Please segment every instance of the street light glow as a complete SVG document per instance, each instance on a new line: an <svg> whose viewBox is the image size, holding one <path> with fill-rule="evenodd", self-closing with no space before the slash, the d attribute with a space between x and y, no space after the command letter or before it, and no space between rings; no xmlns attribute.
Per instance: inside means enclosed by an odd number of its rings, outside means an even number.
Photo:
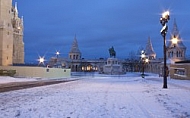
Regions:
<svg viewBox="0 0 190 118"><path fill-rule="evenodd" d="M145 58L146 57L145 52L143 49L141 52L141 58Z"/></svg>
<svg viewBox="0 0 190 118"><path fill-rule="evenodd" d="M148 63L149 61L148 57L147 59L146 57L145 62Z"/></svg>
<svg viewBox="0 0 190 118"><path fill-rule="evenodd" d="M39 64L44 63L45 60L44 57L39 57L38 62L39 60Z"/></svg>
<svg viewBox="0 0 190 118"><path fill-rule="evenodd" d="M61 53L58 51L57 50L56 55L59 55Z"/></svg>
<svg viewBox="0 0 190 118"><path fill-rule="evenodd" d="M174 37L173 39L172 37L172 42L173 44L177 44L178 40L178 39Z"/></svg>
<svg viewBox="0 0 190 118"><path fill-rule="evenodd" d="M169 15L169 11L164 11L166 12L162 13L162 18L168 19Z"/></svg>
<svg viewBox="0 0 190 118"><path fill-rule="evenodd" d="M42 63L44 62L44 58L42 57L40 57L39 62Z"/></svg>
<svg viewBox="0 0 190 118"><path fill-rule="evenodd" d="M145 58L145 54L141 54L141 58Z"/></svg>

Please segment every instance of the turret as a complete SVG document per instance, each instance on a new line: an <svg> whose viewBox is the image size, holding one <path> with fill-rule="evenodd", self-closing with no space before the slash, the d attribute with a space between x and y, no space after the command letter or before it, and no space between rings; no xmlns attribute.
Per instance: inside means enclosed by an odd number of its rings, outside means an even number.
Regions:
<svg viewBox="0 0 190 118"><path fill-rule="evenodd" d="M79 49L78 44L76 37L76 35L75 35L73 43L71 49L69 53L69 59L75 60L80 59L81 59L81 53Z"/></svg>
<svg viewBox="0 0 190 118"><path fill-rule="evenodd" d="M181 61L185 60L186 48L182 41L180 34L178 30L177 23L176 25L176 20L174 19L173 29L172 30L170 40L167 46L167 57L168 59L172 59L175 63L177 61Z"/></svg>
<svg viewBox="0 0 190 118"><path fill-rule="evenodd" d="M156 53L154 51L151 41L150 37L149 36L148 41L146 47L145 52L149 59L149 60L156 59Z"/></svg>

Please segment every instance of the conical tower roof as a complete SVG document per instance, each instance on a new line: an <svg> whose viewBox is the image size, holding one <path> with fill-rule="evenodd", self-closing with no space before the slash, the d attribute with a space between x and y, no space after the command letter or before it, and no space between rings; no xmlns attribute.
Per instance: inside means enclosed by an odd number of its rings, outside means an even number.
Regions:
<svg viewBox="0 0 190 118"><path fill-rule="evenodd" d="M170 40L167 47L169 48L170 47L174 47L174 43L173 45L171 40L174 38L177 38L178 40L177 45L175 46L182 48L186 48L182 41L179 31L177 25L175 18L174 20L173 29L172 30Z"/></svg>
<svg viewBox="0 0 190 118"><path fill-rule="evenodd" d="M157 54L155 53L151 42L151 40L149 36L148 40L145 51L146 53L146 55L151 55L149 56L153 55L152 56Z"/></svg>
<svg viewBox="0 0 190 118"><path fill-rule="evenodd" d="M81 53L79 49L78 44L76 37L76 35L75 35L73 43L71 48L70 53Z"/></svg>

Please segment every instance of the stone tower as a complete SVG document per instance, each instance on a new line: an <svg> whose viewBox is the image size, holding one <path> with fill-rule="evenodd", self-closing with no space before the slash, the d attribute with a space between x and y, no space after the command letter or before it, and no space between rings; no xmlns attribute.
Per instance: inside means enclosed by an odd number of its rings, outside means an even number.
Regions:
<svg viewBox="0 0 190 118"><path fill-rule="evenodd" d="M18 17L17 3L15 3L15 7L12 8L12 18L13 34L13 64L23 64L24 62L24 50L23 35L23 17L21 18Z"/></svg>
<svg viewBox="0 0 190 118"><path fill-rule="evenodd" d="M12 19L11 21L12 17L12 0L0 0L0 65L12 65L13 61L13 34Z"/></svg>
<svg viewBox="0 0 190 118"><path fill-rule="evenodd" d="M18 16L17 4L16 3L14 8L12 5L12 0L0 0L0 65L7 66L7 65L11 65L14 63L24 63L24 51L23 34L23 19L20 19Z"/></svg>
<svg viewBox="0 0 190 118"><path fill-rule="evenodd" d="M76 35L75 35L73 43L71 49L69 53L69 59L76 60L81 59L81 53L79 49L78 44L76 37Z"/></svg>
<svg viewBox="0 0 190 118"><path fill-rule="evenodd" d="M148 41L146 47L145 52L149 59L150 60L156 59L156 53L154 51L151 41L150 37L149 36Z"/></svg>
<svg viewBox="0 0 190 118"><path fill-rule="evenodd" d="M176 20L174 20L174 23L173 28L171 33L171 37L169 42L167 46L167 54L166 52L167 56L167 59L170 59L174 61L174 62L181 61L185 60L186 48L183 43L181 38L177 27ZM173 37L174 38L177 38L177 42L176 44L172 42Z"/></svg>

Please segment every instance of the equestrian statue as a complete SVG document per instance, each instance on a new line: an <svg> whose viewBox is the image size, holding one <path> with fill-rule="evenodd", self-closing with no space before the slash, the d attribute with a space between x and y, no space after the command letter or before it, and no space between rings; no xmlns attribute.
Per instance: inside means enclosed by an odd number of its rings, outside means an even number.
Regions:
<svg viewBox="0 0 190 118"><path fill-rule="evenodd" d="M110 48L109 47L109 51L110 57L114 57L115 58L116 57L116 53L113 46Z"/></svg>

